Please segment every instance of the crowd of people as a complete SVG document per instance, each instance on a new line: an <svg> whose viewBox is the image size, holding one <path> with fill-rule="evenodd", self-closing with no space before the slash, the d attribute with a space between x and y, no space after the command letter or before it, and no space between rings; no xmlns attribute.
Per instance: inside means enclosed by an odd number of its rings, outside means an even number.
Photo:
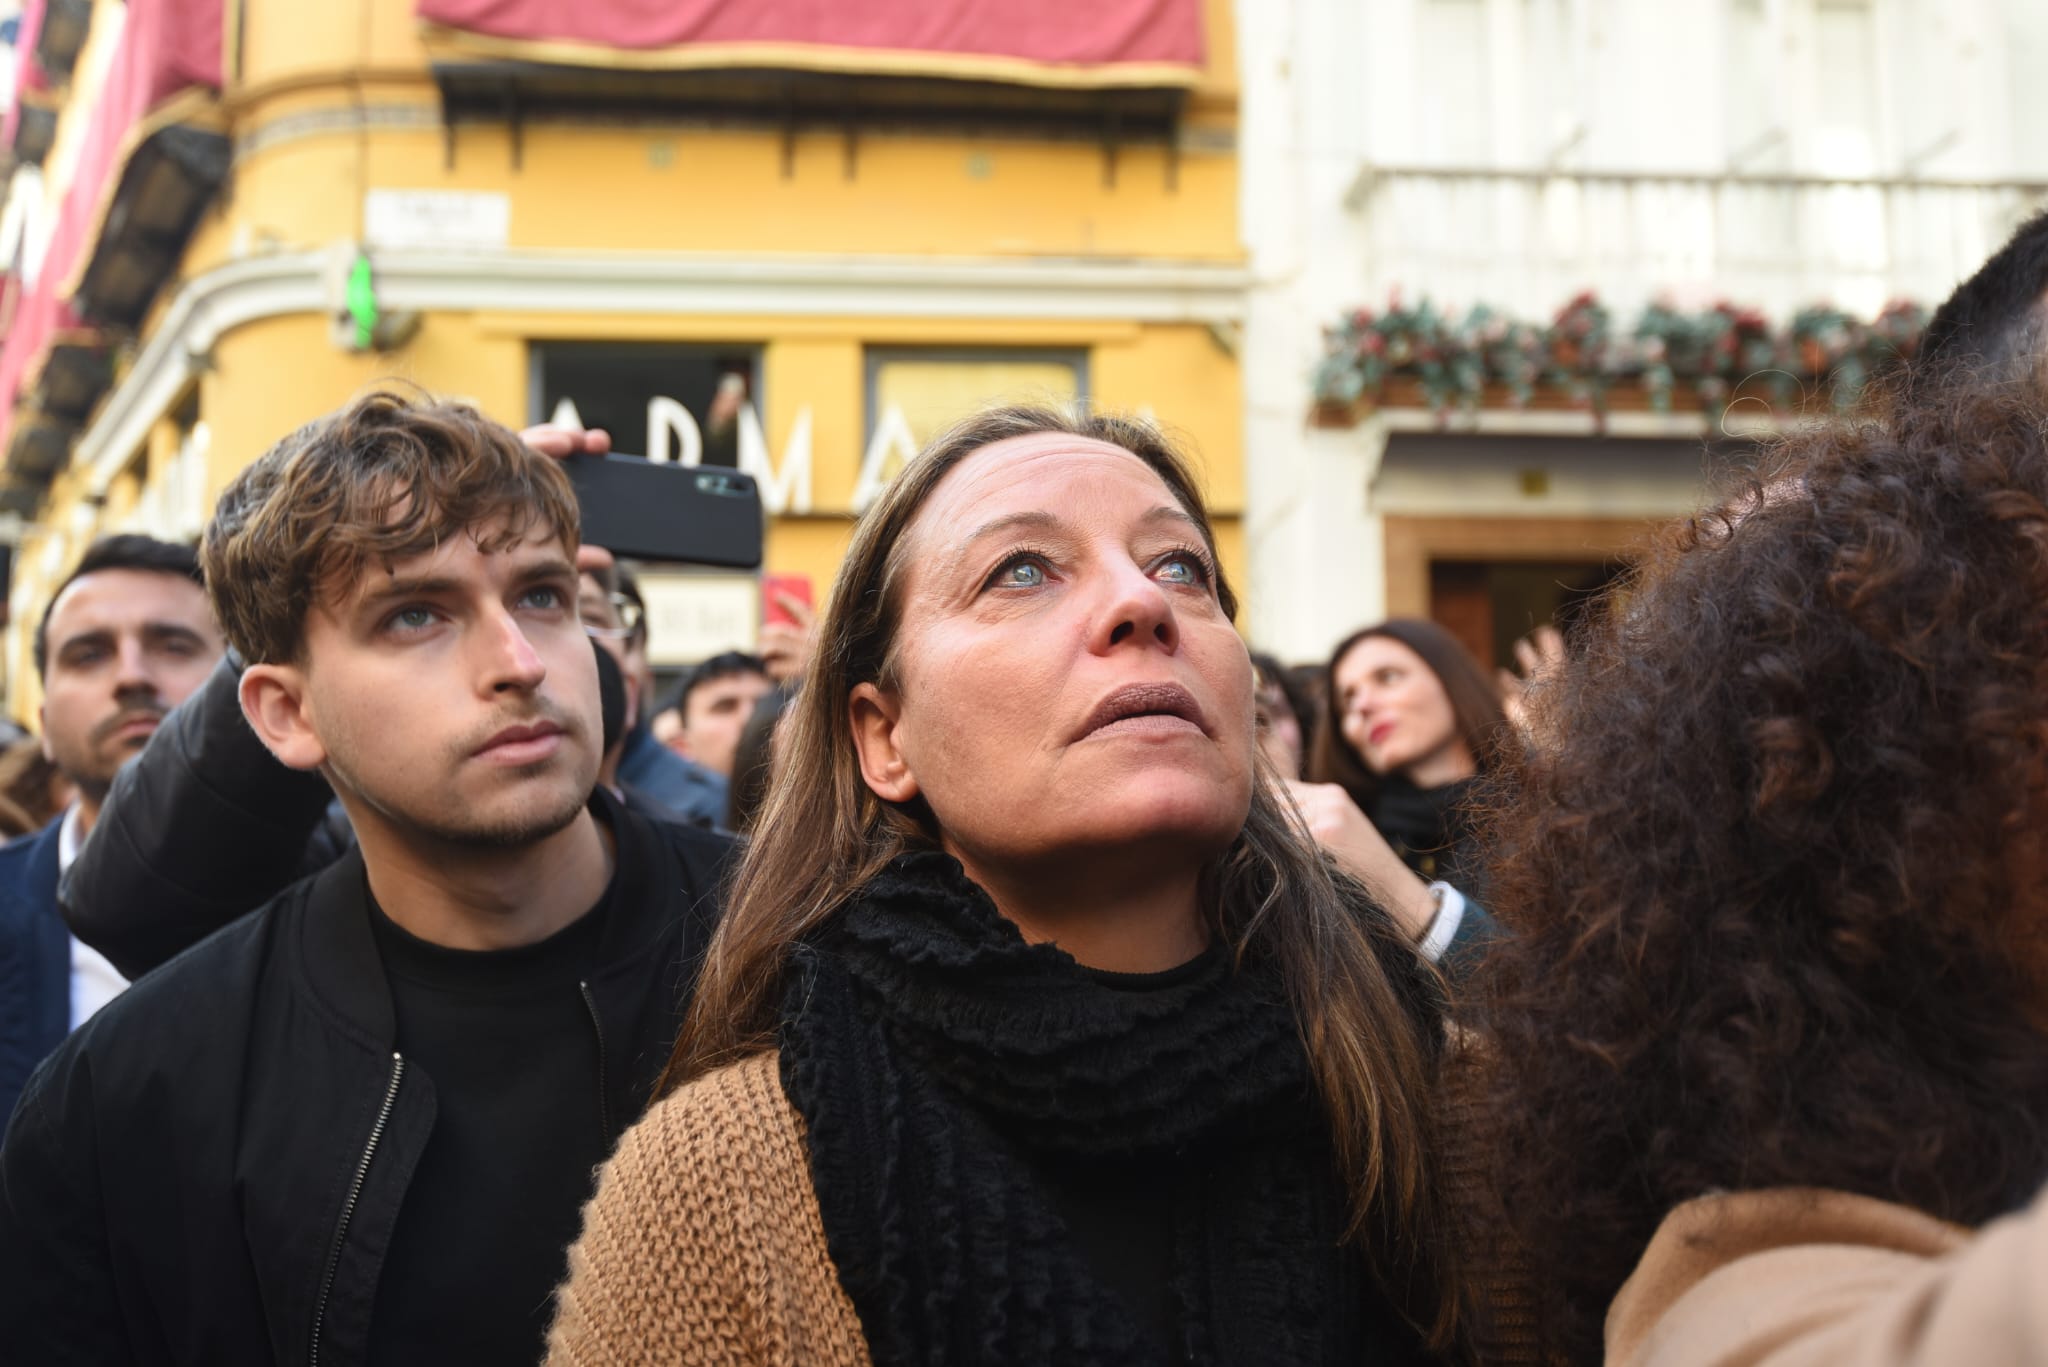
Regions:
<svg viewBox="0 0 2048 1367"><path fill-rule="evenodd" d="M41 723L0 768L0 1109L0 1341L18 1362L735 1364L2048 1362L2032 1289L2048 1227L2048 484L2048 217L2033 221L1938 313L1922 348L1858 412L1793 429L1657 539L1570 641L1539 632L1515 677L1492 677L1439 625L1396 619L1359 628L1310 669L1251 653L1187 458L1149 422L1017 406L975 413L930 443L863 517L821 615L790 599L755 653L716 654L660 694L634 568L587 544L561 458L606 449L604 435L548 425L518 433L433 396L375 392L282 438L223 493L197 550L129 535L96 542L47 604L34 636Z"/></svg>

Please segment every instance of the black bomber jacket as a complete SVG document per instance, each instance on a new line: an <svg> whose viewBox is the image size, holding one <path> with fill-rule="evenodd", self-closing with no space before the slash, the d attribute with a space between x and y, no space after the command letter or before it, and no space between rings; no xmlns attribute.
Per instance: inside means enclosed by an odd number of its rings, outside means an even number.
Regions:
<svg viewBox="0 0 2048 1367"><path fill-rule="evenodd" d="M394 1012L372 935L362 857L355 850L148 974L72 1036L33 1076L0 1146L0 1340L7 1360L28 1363L363 1363L379 1272L410 1177L436 1121L433 1081L396 1054ZM601 792L592 805L617 836L617 872L596 970L585 985L611 1137L643 1111L672 1044L693 972L715 922L717 890L733 845L727 838L638 816Z"/></svg>

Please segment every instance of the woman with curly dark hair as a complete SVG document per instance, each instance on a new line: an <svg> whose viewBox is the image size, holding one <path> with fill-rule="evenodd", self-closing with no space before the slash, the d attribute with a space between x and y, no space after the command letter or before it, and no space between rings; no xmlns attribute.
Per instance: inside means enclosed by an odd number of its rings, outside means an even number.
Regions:
<svg viewBox="0 0 2048 1367"><path fill-rule="evenodd" d="M1494 826L1493 908L1515 933L1489 960L1490 1110L1500 1119L1502 1193L1534 1263L1557 1279L1561 1331L1576 1357L1597 1358L1605 1313L1610 1361L1678 1363L1760 1360L1869 1266L1815 1264L1811 1245L1934 1255L1976 1226L2024 1204L2048 1175L2048 805L2048 434L2040 408L2013 394L1984 394L1789 439L1777 468L1661 540L1610 619L1594 626L1536 704L1548 743L1508 760L1509 800Z"/></svg>

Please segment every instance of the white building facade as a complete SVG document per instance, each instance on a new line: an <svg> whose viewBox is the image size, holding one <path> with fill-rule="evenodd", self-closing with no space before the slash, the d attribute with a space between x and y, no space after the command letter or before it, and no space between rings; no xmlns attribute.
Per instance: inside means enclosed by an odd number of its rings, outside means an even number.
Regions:
<svg viewBox="0 0 2048 1367"><path fill-rule="evenodd" d="M1485 657L1558 605L1557 587L1590 587L1619 563L1646 526L1697 506L1709 447L1754 414L1700 410L1590 412L1489 401L1445 414L1399 393L1318 422L1311 387L1327 326L1351 310L1426 299L1454 317L1477 305L1538 324L1590 289L1624 329L1653 300L1684 312L1724 300L1782 323L1816 302L1868 320L1894 299L1934 306L2048 196L2048 5L2038 0L1239 0L1243 225L1254 280L1244 336L1249 624L1256 643L1292 661L1317 660L1347 631L1390 614L1438 616Z"/></svg>

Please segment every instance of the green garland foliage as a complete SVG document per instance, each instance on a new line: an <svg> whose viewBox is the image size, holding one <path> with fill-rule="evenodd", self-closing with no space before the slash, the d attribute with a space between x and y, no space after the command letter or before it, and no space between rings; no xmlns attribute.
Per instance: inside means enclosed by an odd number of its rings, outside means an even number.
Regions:
<svg viewBox="0 0 2048 1367"><path fill-rule="evenodd" d="M1718 419L1739 385L1783 410L1823 386L1838 409L1851 406L1873 374L1900 357L1910 357L1929 314L1918 304L1898 300L1868 323L1827 305L1806 308L1783 329L1774 329L1761 313L1724 303L1690 314L1661 301L1646 307L1629 332L1616 331L1610 310L1590 290L1573 297L1547 326L1516 320L1481 304L1455 323L1426 299L1410 307L1397 296L1380 313L1358 308L1325 331L1325 352L1313 379L1317 403L1346 407L1378 400L1389 378L1413 377L1432 411L1477 410L1487 385L1502 385L1516 408L1529 404L1541 386L1553 386L1598 415L1607 412L1609 392L1619 384L1639 385L1655 411L1670 412L1679 384L1691 385L1702 410Z"/></svg>

